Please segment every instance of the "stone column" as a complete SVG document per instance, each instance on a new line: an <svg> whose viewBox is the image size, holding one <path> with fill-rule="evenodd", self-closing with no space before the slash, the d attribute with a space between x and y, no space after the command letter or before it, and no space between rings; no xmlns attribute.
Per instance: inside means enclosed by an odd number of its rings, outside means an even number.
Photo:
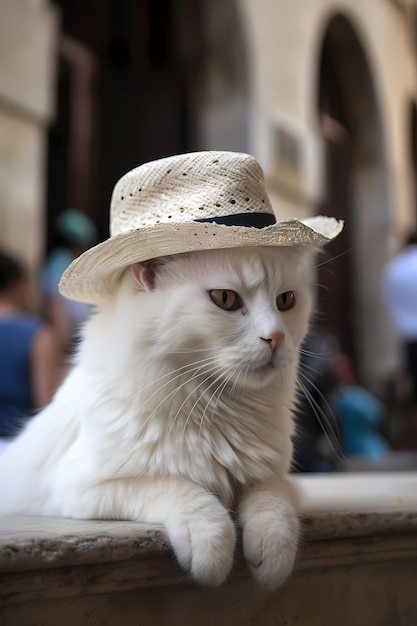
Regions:
<svg viewBox="0 0 417 626"><path fill-rule="evenodd" d="M38 267L43 254L45 223L45 208L47 128L53 116L55 66L57 57L56 46L59 23L57 10L45 0L0 0L0 246L20 256L32 271Z"/></svg>

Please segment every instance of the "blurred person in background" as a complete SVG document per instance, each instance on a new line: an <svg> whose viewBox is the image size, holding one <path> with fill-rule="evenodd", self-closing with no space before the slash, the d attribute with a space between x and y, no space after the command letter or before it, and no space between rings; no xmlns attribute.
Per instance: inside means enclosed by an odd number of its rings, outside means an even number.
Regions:
<svg viewBox="0 0 417 626"><path fill-rule="evenodd" d="M376 396L359 384L357 378L352 360L341 352L335 360L335 371L338 383L329 400L339 420L341 427L343 454L350 458L367 460L370 464L375 463L382 463L386 460L390 450L387 442L380 432L386 418L386 411L384 406Z"/></svg>
<svg viewBox="0 0 417 626"><path fill-rule="evenodd" d="M406 370L411 386L410 404L417 408L417 231L408 237L404 249L387 264L384 276L383 293L386 306L392 318L396 330L403 345Z"/></svg>
<svg viewBox="0 0 417 626"><path fill-rule="evenodd" d="M316 329L311 331L301 350L299 381L301 392L296 412L296 435L294 439L294 449L293 466L295 472L321 472L338 471L344 468L349 459L367 461L370 465L385 462L390 449L385 439L380 432L386 418L386 412L382 403L371 393L359 384L355 372L353 361L341 351L337 338L321 330Z"/></svg>
<svg viewBox="0 0 417 626"><path fill-rule="evenodd" d="M52 330L41 318L25 312L29 291L29 283L26 268L19 260L0 250L0 451L7 446L8 442L17 434L26 421L36 410L41 408L49 402L59 382L57 352Z"/></svg>
<svg viewBox="0 0 417 626"><path fill-rule="evenodd" d="M91 313L92 307L85 303L76 302L65 298L59 293L58 287L62 274L74 259L87 249L96 243L97 237L96 228L90 219L83 213L75 209L67 209L58 216L55 226L55 244L45 264L42 281L42 288L45 301L45 313L55 330L63 357L71 352L78 337L81 326Z"/></svg>

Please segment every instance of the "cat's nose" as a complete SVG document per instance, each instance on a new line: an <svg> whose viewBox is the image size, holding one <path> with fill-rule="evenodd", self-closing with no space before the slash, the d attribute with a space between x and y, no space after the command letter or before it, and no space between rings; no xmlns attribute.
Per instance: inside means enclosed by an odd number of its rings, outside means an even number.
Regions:
<svg viewBox="0 0 417 626"><path fill-rule="evenodd" d="M261 337L261 339L269 343L272 351L274 353L278 348L285 336L285 334L281 332L272 332L265 337Z"/></svg>

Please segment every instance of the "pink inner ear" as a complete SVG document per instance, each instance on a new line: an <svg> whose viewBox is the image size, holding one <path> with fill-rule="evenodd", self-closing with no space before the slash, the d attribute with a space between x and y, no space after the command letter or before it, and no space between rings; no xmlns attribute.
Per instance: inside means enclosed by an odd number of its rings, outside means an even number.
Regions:
<svg viewBox="0 0 417 626"><path fill-rule="evenodd" d="M153 258L152 260L148 261L135 263L131 267L133 275L140 290L151 291L155 288L155 280L156 276L157 264Z"/></svg>
<svg viewBox="0 0 417 626"><path fill-rule="evenodd" d="M137 283L141 284L141 271L142 267L140 263L135 263L135 264L131 266L131 270L134 277Z"/></svg>
<svg viewBox="0 0 417 626"><path fill-rule="evenodd" d="M134 277L138 287L141 290L149 291L153 288L154 277L149 267L144 263L136 263L131 266L132 273Z"/></svg>
<svg viewBox="0 0 417 626"><path fill-rule="evenodd" d="M172 257L168 256L164 257L156 257L151 259L136 263L131 266L133 275L140 290L151 291L155 289L155 286L157 274L163 266L167 264Z"/></svg>

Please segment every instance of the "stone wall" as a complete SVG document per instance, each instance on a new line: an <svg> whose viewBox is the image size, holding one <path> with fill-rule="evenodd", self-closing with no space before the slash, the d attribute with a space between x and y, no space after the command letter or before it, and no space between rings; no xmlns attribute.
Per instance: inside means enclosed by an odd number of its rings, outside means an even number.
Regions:
<svg viewBox="0 0 417 626"><path fill-rule="evenodd" d="M21 256L32 270L37 267L43 255L45 223L46 147L47 129L53 115L55 89L54 78L56 55L55 50L58 27L58 14L47 1L31 2L27 0L0 0L0 245Z"/></svg>

